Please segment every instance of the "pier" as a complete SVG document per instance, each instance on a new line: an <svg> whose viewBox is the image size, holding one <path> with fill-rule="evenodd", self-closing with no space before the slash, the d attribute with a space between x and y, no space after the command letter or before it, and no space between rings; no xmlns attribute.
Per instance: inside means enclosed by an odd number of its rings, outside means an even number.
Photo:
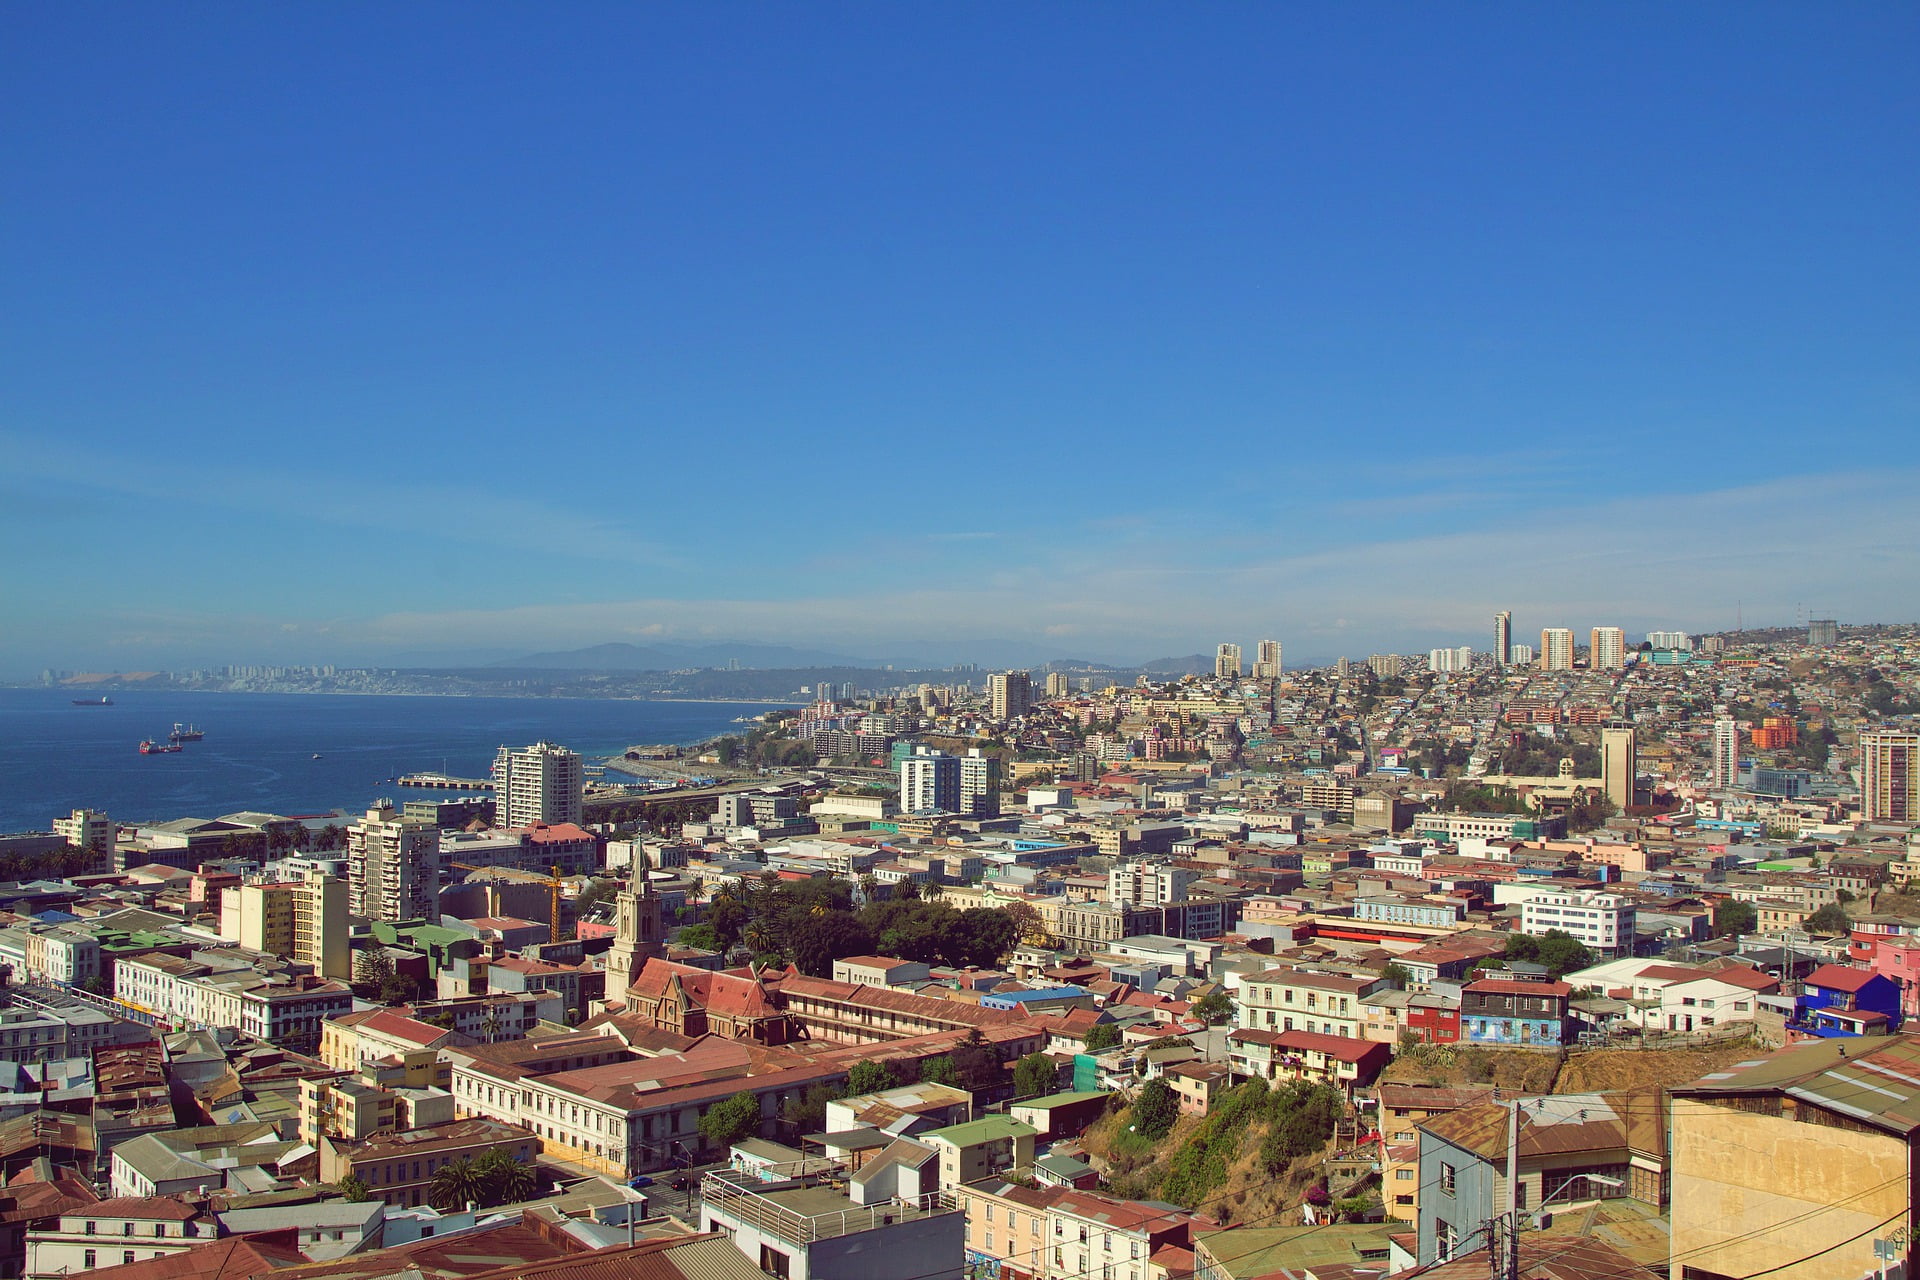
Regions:
<svg viewBox="0 0 1920 1280"><path fill-rule="evenodd" d="M405 788L470 791L492 791L495 785L491 778L461 778L433 772L403 774L395 780L394 785Z"/></svg>

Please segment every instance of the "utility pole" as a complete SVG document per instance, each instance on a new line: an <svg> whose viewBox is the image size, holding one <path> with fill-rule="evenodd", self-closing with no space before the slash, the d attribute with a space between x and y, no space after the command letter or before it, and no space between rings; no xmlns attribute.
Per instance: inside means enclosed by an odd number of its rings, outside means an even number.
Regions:
<svg viewBox="0 0 1920 1280"><path fill-rule="evenodd" d="M1506 1201L1504 1217L1505 1236L1502 1242L1504 1280L1519 1280L1519 1238L1520 1232L1519 1213L1518 1154L1521 1099L1516 1097L1510 1105L1506 1167Z"/></svg>

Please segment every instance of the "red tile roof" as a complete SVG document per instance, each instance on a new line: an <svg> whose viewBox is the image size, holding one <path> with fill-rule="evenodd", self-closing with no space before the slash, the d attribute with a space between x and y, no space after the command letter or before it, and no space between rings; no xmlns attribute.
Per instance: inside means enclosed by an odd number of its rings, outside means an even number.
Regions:
<svg viewBox="0 0 1920 1280"><path fill-rule="evenodd" d="M1877 976L1872 971L1835 964L1825 964L1808 975L1805 981L1808 986L1817 986L1831 990L1857 992Z"/></svg>
<svg viewBox="0 0 1920 1280"><path fill-rule="evenodd" d="M1281 1031L1275 1043L1278 1047L1305 1052L1316 1052L1343 1062L1360 1063L1371 1057L1387 1058L1391 1056L1391 1047L1383 1042L1336 1036L1299 1030Z"/></svg>
<svg viewBox="0 0 1920 1280"><path fill-rule="evenodd" d="M102 1268L90 1274L112 1273L118 1280L244 1280L307 1263L307 1258L296 1249L297 1229L286 1228L221 1239L167 1256Z"/></svg>

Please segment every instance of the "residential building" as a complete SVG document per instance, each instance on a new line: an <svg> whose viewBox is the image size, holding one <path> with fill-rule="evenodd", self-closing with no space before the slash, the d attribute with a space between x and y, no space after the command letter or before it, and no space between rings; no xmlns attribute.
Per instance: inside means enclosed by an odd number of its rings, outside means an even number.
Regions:
<svg viewBox="0 0 1920 1280"><path fill-rule="evenodd" d="M538 823L578 825L582 820L584 777L581 756L557 744L544 741L517 750L502 746L498 749L493 767L496 826L523 827Z"/></svg>
<svg viewBox="0 0 1920 1280"><path fill-rule="evenodd" d="M1739 721L1723 715L1714 721L1712 744L1712 785L1716 788L1730 788L1738 785L1740 757L1741 731Z"/></svg>
<svg viewBox="0 0 1920 1280"><path fill-rule="evenodd" d="M1273 680L1279 679L1283 672L1283 651L1281 642L1276 640L1260 640L1257 646L1253 674L1256 679Z"/></svg>
<svg viewBox="0 0 1920 1280"><path fill-rule="evenodd" d="M1601 746L1602 776L1605 793L1616 813L1623 814L1634 802L1638 763L1636 729L1630 724L1616 724L1603 727Z"/></svg>
<svg viewBox="0 0 1920 1280"><path fill-rule="evenodd" d="M1515 1199L1522 1210L1625 1196L1630 1187L1630 1124L1648 1117L1657 1128L1658 1093L1553 1095L1521 1101L1518 1122ZM1465 1107L1418 1122L1418 1261L1424 1265L1448 1260L1487 1247L1486 1226L1506 1205L1510 1107L1498 1103Z"/></svg>
<svg viewBox="0 0 1920 1280"><path fill-rule="evenodd" d="M991 718L998 722L1007 722L1024 716L1032 706L1031 673L1015 670L990 674L988 680L988 689Z"/></svg>
<svg viewBox="0 0 1920 1280"><path fill-rule="evenodd" d="M1072 689L1070 677L1064 672L1050 672L1047 676L1045 682L1045 694L1048 699L1059 699L1071 696Z"/></svg>
<svg viewBox="0 0 1920 1280"><path fill-rule="evenodd" d="M1365 1014L1360 1000L1386 985L1385 978L1357 977L1312 972L1293 968L1277 968L1256 973L1242 980L1237 1000L1237 1027L1246 1030L1288 1031L1296 1029L1339 1037L1363 1038L1362 1026Z"/></svg>
<svg viewBox="0 0 1920 1280"><path fill-rule="evenodd" d="M1535 663L1536 657L1534 649L1531 645L1515 643L1510 646L1510 653L1511 657L1509 665L1520 666L1529 666Z"/></svg>
<svg viewBox="0 0 1920 1280"><path fill-rule="evenodd" d="M916 1140L933 1148L939 1154L939 1186L949 1189L1028 1168L1034 1160L1036 1131L1032 1126L1006 1116L987 1117L918 1134Z"/></svg>
<svg viewBox="0 0 1920 1280"><path fill-rule="evenodd" d="M1830 647L1839 643L1839 629L1837 620L1829 619L1815 619L1808 622L1807 644L1814 646Z"/></svg>
<svg viewBox="0 0 1920 1280"><path fill-rule="evenodd" d="M1468 1043L1549 1047L1557 1047L1564 1041L1572 987L1563 982L1548 980L1537 966L1514 964L1503 970L1487 971L1495 975L1465 985L1460 998L1461 1039Z"/></svg>
<svg viewBox="0 0 1920 1280"><path fill-rule="evenodd" d="M953 1192L944 1190L880 1199L882 1192L865 1189L872 1182L892 1191L885 1179L867 1178L849 1189L876 1197L870 1204L813 1177L766 1181L738 1171L722 1170L706 1174L701 1187L699 1230L722 1233L752 1263L777 1280L871 1280L884 1276L909 1276L917 1280L961 1280L966 1256L966 1219Z"/></svg>
<svg viewBox="0 0 1920 1280"><path fill-rule="evenodd" d="M923 746L915 748L913 754L902 760L900 766L901 809L905 813L959 813L962 805L962 775L961 758Z"/></svg>
<svg viewBox="0 0 1920 1280"><path fill-rule="evenodd" d="M1626 646L1624 629L1617 627L1595 627L1590 630L1589 665L1592 670L1618 670L1625 667Z"/></svg>
<svg viewBox="0 0 1920 1280"><path fill-rule="evenodd" d="M1214 673L1216 677L1237 678L1243 674L1241 645L1228 642L1217 645Z"/></svg>
<svg viewBox="0 0 1920 1280"><path fill-rule="evenodd" d="M346 881L310 869L300 881L255 880L223 893L221 904L221 936L252 950L282 956L324 978L351 979L348 914L350 886Z"/></svg>
<svg viewBox="0 0 1920 1280"><path fill-rule="evenodd" d="M1541 670L1572 670L1574 666L1574 632L1568 628L1544 628L1541 633L1539 661Z"/></svg>
<svg viewBox="0 0 1920 1280"><path fill-rule="evenodd" d="M1058 1197L1059 1189L1043 1186L1030 1188L995 1179L953 1189L967 1220L967 1259L969 1275L990 1276L997 1274L1001 1280L1040 1280L1047 1275L1046 1256L1049 1246L1047 1209Z"/></svg>
<svg viewBox="0 0 1920 1280"><path fill-rule="evenodd" d="M437 892L445 859L440 849L440 832L429 823L410 821L399 816L390 800L382 800L362 820L347 827L348 877L348 908L352 915L378 920L438 919Z"/></svg>
<svg viewBox="0 0 1920 1280"><path fill-rule="evenodd" d="M1899 1035L1866 1042L1845 1039L1807 1042L1720 1069L1705 1078L1670 1088L1671 1254L1689 1276L1767 1276L1771 1280L1804 1280L1893 1274L1889 1260L1912 1272L1911 1242L1904 1242L1888 1256L1876 1251L1906 1226L1919 1189L1913 1156L1920 1133L1920 1038Z"/></svg>
<svg viewBox="0 0 1920 1280"><path fill-rule="evenodd" d="M1495 612L1494 620L1493 657L1499 666L1506 667L1512 660L1512 620L1510 611Z"/></svg>
<svg viewBox="0 0 1920 1280"><path fill-rule="evenodd" d="M1673 652L1691 652L1694 643L1688 633L1681 631L1664 630L1647 632L1646 641L1651 650Z"/></svg>
<svg viewBox="0 0 1920 1280"><path fill-rule="evenodd" d="M216 1237L219 1228L215 1219L176 1199L146 1197L116 1197L60 1214L54 1224L30 1228L26 1234L26 1276L40 1278L62 1277L182 1253Z"/></svg>
<svg viewBox="0 0 1920 1280"><path fill-rule="evenodd" d="M1092 1191L1062 1189L1048 1206L1048 1249L1041 1274L1061 1280L1154 1280L1153 1255L1164 1245L1186 1246L1191 1243L1193 1220L1188 1214L1145 1205Z"/></svg>
<svg viewBox="0 0 1920 1280"><path fill-rule="evenodd" d="M1440 674L1463 673L1471 670L1472 658L1472 649L1468 646L1437 648L1429 651L1428 660L1428 669L1430 673Z"/></svg>
<svg viewBox="0 0 1920 1280"><path fill-rule="evenodd" d="M70 845L102 855L110 855L114 850L117 827L107 815L90 809L73 809L68 817L56 819L51 824L52 832Z"/></svg>
<svg viewBox="0 0 1920 1280"><path fill-rule="evenodd" d="M1888 729L1862 731L1859 737L1862 760L1861 817L1868 822L1920 823L1920 734Z"/></svg>
<svg viewBox="0 0 1920 1280"><path fill-rule="evenodd" d="M319 1142L321 1181L336 1184L349 1175L366 1184L371 1197L394 1207L415 1207L428 1203L428 1193L434 1174L441 1168L462 1159L474 1159L495 1148L506 1150L518 1163L531 1164L540 1147L526 1127L475 1117L403 1132L383 1132L359 1142L324 1135Z"/></svg>
<svg viewBox="0 0 1920 1280"><path fill-rule="evenodd" d="M999 815L1002 774L1000 757L987 754L978 748L971 748L959 760L959 800L956 810L965 815L977 817L993 817Z"/></svg>
<svg viewBox="0 0 1920 1280"><path fill-rule="evenodd" d="M1556 930L1569 934L1600 957L1613 958L1633 954L1636 940L1636 908L1633 900L1623 895L1589 890L1566 890L1539 893L1522 903L1521 933L1539 937Z"/></svg>
<svg viewBox="0 0 1920 1280"><path fill-rule="evenodd" d="M1175 865L1130 861L1109 868L1107 901L1112 905L1145 908L1156 908L1187 901L1189 887L1201 878L1199 871Z"/></svg>

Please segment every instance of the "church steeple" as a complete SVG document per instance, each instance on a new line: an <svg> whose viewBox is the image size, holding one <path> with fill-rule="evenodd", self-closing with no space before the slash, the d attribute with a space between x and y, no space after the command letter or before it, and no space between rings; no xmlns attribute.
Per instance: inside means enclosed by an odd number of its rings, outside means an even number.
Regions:
<svg viewBox="0 0 1920 1280"><path fill-rule="evenodd" d="M616 894L615 942L608 954L606 1000L625 1000L626 993L649 959L664 957L663 925L660 899L650 880L650 866L637 838L634 843L633 887Z"/></svg>

